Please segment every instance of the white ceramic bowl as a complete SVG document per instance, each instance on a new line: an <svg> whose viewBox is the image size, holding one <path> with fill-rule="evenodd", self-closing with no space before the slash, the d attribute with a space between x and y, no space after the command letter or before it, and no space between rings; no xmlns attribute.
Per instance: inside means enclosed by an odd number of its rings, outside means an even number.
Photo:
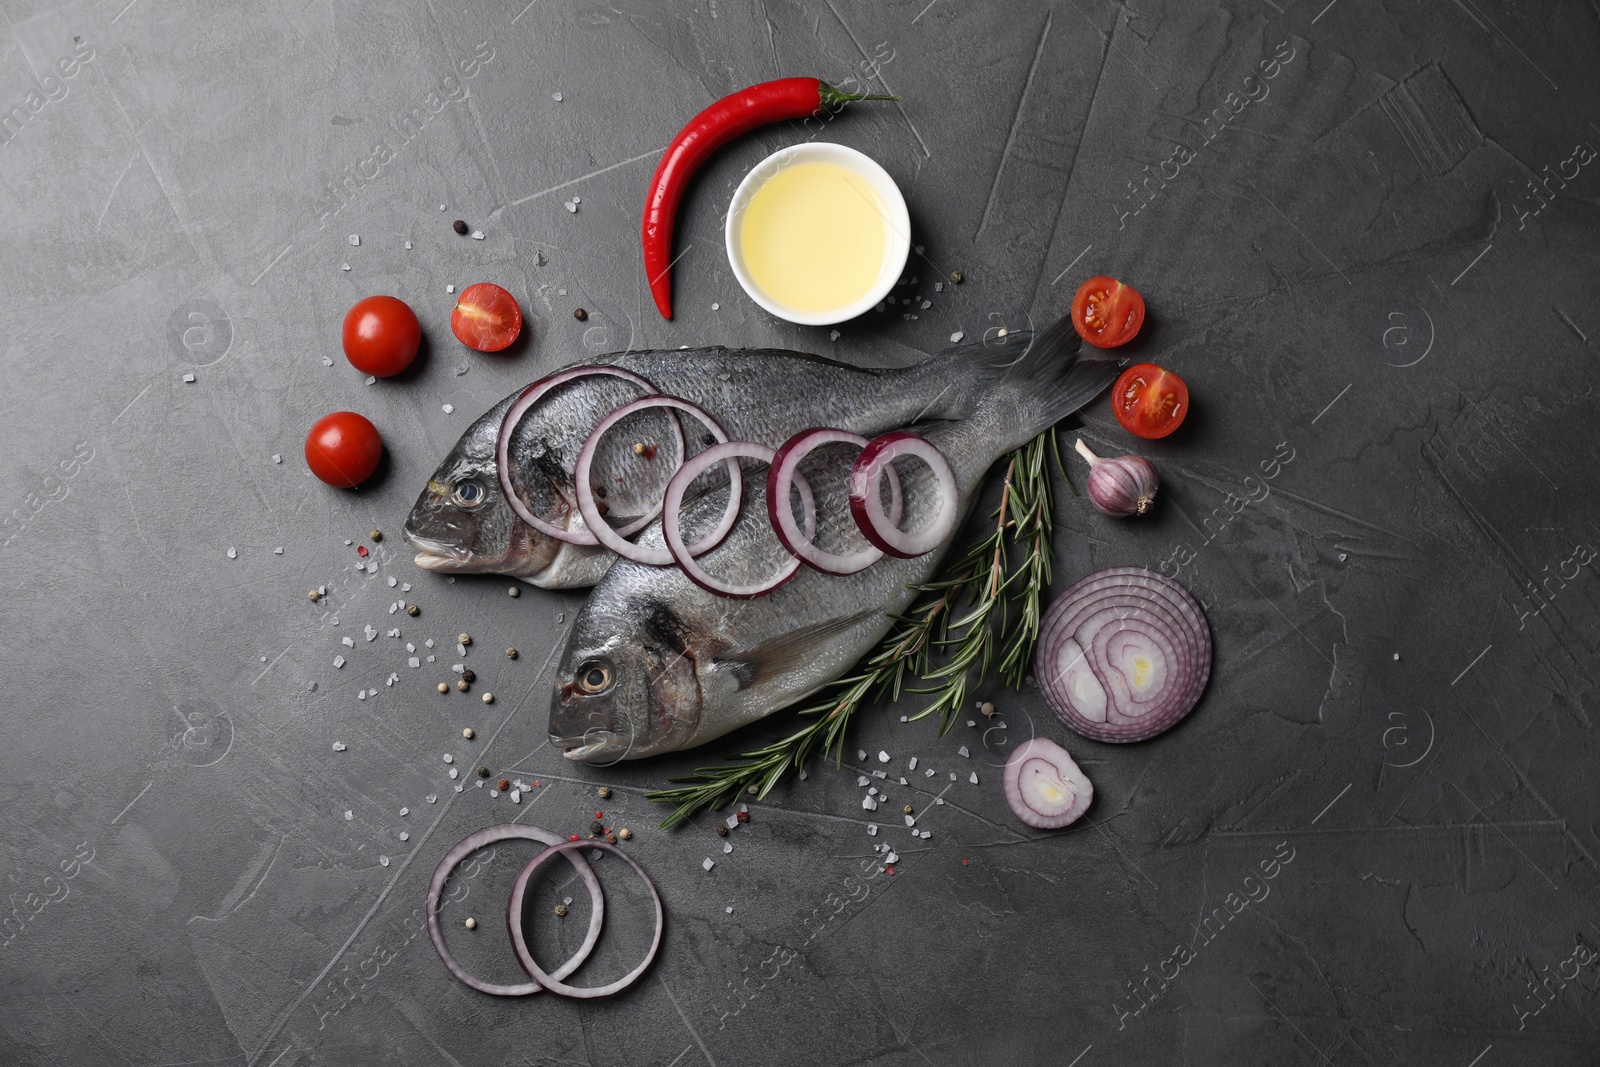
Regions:
<svg viewBox="0 0 1600 1067"><path fill-rule="evenodd" d="M769 156L747 174L734 193L725 224L725 242L730 265L741 286L756 303L775 316L801 325L831 325L855 318L885 299L904 271L910 248L910 221L904 198L892 178L875 160L852 148L832 143L810 142L784 148ZM754 194L783 168L806 162L828 162L845 167L869 182L884 206L884 257L876 282L868 292L852 304L821 312L798 311L774 300L755 283L744 263L739 238L746 208Z"/></svg>

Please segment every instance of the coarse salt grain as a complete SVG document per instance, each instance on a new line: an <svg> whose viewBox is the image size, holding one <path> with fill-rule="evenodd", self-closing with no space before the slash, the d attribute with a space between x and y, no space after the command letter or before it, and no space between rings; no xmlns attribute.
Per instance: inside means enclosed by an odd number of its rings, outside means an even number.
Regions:
<svg viewBox="0 0 1600 1067"><path fill-rule="evenodd" d="M408 666L412 668L420 668L420 659L415 656L408 657Z"/></svg>
<svg viewBox="0 0 1600 1067"><path fill-rule="evenodd" d="M353 811L347 809L343 814L344 819L347 821L353 820Z"/></svg>
<svg viewBox="0 0 1600 1067"><path fill-rule="evenodd" d="M284 550L282 546L279 546L274 548L274 554L282 555Z"/></svg>
<svg viewBox="0 0 1600 1067"><path fill-rule="evenodd" d="M485 239L485 234L480 230L475 230L470 235L472 239L481 241Z"/></svg>
<svg viewBox="0 0 1600 1067"><path fill-rule="evenodd" d="M733 848L732 844L725 842L723 848L724 854L729 854L732 852Z"/></svg>
<svg viewBox="0 0 1600 1067"><path fill-rule="evenodd" d="M979 779L977 774L978 773L974 772L970 774L969 779L970 784L976 785L979 784Z"/></svg>
<svg viewBox="0 0 1600 1067"><path fill-rule="evenodd" d="M452 284L447 284L446 289L447 293L455 293L455 286Z"/></svg>
<svg viewBox="0 0 1600 1067"><path fill-rule="evenodd" d="M867 754L865 750L858 750L858 761L865 761L867 758Z"/></svg>
<svg viewBox="0 0 1600 1067"><path fill-rule="evenodd" d="M970 752L966 746L960 746L958 749L958 754L964 758L970 758Z"/></svg>
<svg viewBox="0 0 1600 1067"><path fill-rule="evenodd" d="M451 767L448 772L448 776L453 780L457 778L459 774L459 770L457 768ZM458 785L458 792L460 788Z"/></svg>
<svg viewBox="0 0 1600 1067"><path fill-rule="evenodd" d="M351 246L359 246L360 242L359 234L350 234L347 239Z"/></svg>
<svg viewBox="0 0 1600 1067"><path fill-rule="evenodd" d="M185 373L182 380L186 383L194 383L196 380L196 376L192 373Z"/></svg>
<svg viewBox="0 0 1600 1067"><path fill-rule="evenodd" d="M282 464L282 459L281 454L273 454L271 458L275 464Z"/></svg>
<svg viewBox="0 0 1600 1067"><path fill-rule="evenodd" d="M389 576L387 580L389 587L394 588L397 584L398 580L393 576Z"/></svg>
<svg viewBox="0 0 1600 1067"><path fill-rule="evenodd" d="M858 787L866 786L870 784L870 779L865 776L858 776Z"/></svg>
<svg viewBox="0 0 1600 1067"><path fill-rule="evenodd" d="M390 865L390 858L386 855L380 855L379 859L380 865L386 867Z"/></svg>
<svg viewBox="0 0 1600 1067"><path fill-rule="evenodd" d="M905 815L904 819L906 827L911 827L915 825L915 817L911 815Z"/></svg>
<svg viewBox="0 0 1600 1067"><path fill-rule="evenodd" d="M341 742L334 742L332 745L332 750L336 752L341 752L346 751L346 745Z"/></svg>
<svg viewBox="0 0 1600 1067"><path fill-rule="evenodd" d="M336 669L342 668L346 662L344 657L341 655L337 655L333 661Z"/></svg>
<svg viewBox="0 0 1600 1067"><path fill-rule="evenodd" d="M425 797L426 801L430 804L436 803L437 798L437 794L430 794Z"/></svg>
<svg viewBox="0 0 1600 1067"><path fill-rule="evenodd" d="M347 263L341 263L341 270L347 272L351 270L351 266Z"/></svg>
<svg viewBox="0 0 1600 1067"><path fill-rule="evenodd" d="M408 831L401 831L398 836L401 842L408 841L410 835Z"/></svg>
<svg viewBox="0 0 1600 1067"><path fill-rule="evenodd" d="M709 872L714 867L715 863L711 858L708 857L703 860L702 866L705 871Z"/></svg>
<svg viewBox="0 0 1600 1067"><path fill-rule="evenodd" d="M918 757L911 757L908 763L908 770L913 771L917 768L918 761Z"/></svg>
<svg viewBox="0 0 1600 1067"><path fill-rule="evenodd" d="M885 763L889 762L890 758L889 754L885 751L880 750L877 757L879 761Z"/></svg>
<svg viewBox="0 0 1600 1067"><path fill-rule="evenodd" d="M404 244L404 248L407 250L412 250L413 246L411 241L406 241Z"/></svg>
<svg viewBox="0 0 1600 1067"><path fill-rule="evenodd" d="M521 791L514 789L509 794L510 798L513 803L520 803L521 797Z"/></svg>
<svg viewBox="0 0 1600 1067"><path fill-rule="evenodd" d="M867 833L871 836L876 836L878 829L877 824L869 824L867 828Z"/></svg>
<svg viewBox="0 0 1600 1067"><path fill-rule="evenodd" d="M963 338L965 334L961 331L956 331L951 334L950 339L952 343L959 343Z"/></svg>
<svg viewBox="0 0 1600 1067"><path fill-rule="evenodd" d="M869 796L863 798L862 804L863 810L876 810L877 806L876 800Z"/></svg>
<svg viewBox="0 0 1600 1067"><path fill-rule="evenodd" d="M454 409L452 404L446 403L442 405L442 411L446 414L452 414Z"/></svg>
<svg viewBox="0 0 1600 1067"><path fill-rule="evenodd" d="M237 553L235 548L229 547L226 552L227 558L232 559L237 558Z"/></svg>
<svg viewBox="0 0 1600 1067"><path fill-rule="evenodd" d="M350 637L346 636L341 639L342 644L348 647L354 647L354 640Z"/></svg>

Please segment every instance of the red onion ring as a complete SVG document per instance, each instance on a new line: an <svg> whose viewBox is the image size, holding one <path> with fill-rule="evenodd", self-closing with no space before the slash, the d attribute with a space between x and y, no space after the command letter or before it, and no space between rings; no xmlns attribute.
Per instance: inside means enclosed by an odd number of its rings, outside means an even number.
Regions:
<svg viewBox="0 0 1600 1067"><path fill-rule="evenodd" d="M796 434L778 449L769 469L767 484L767 503L769 519L779 540L789 552L814 569L833 576L847 576L862 571L883 557L883 549L870 544L857 552L846 554L828 552L816 547L813 541L815 522L808 519L808 528L803 534L794 521L792 509L788 506L791 485L798 476L798 465L814 450L830 443L849 443L865 449L869 440L858 434L831 428L812 428ZM891 498L887 522L892 526L897 526L903 514L903 499L899 477L892 467L888 467Z"/></svg>
<svg viewBox="0 0 1600 1067"><path fill-rule="evenodd" d="M869 443L855 461L849 481L851 506L857 525L867 540L887 554L902 558L913 558L929 552L945 541L953 531L959 514L958 493L953 470L938 448L921 436L904 431L894 431L880 436ZM937 480L941 496L939 511L928 527L914 534L904 533L884 512L878 486L885 471L894 460L903 456L919 458L928 465Z"/></svg>
<svg viewBox="0 0 1600 1067"><path fill-rule="evenodd" d="M664 915L660 897L653 883L636 861L618 848L603 841L560 841L534 857L520 874L513 888L508 908L509 920L514 948L520 963L537 984L554 992L575 998L588 999L612 995L630 986L648 969L657 954L664 930ZM528 947L520 920L527 887L534 872L550 858L560 853L569 853L589 847L607 851L623 859L643 880L653 901L656 923L652 944L642 962L624 977L606 985L586 988L567 985L561 982L563 971L548 974L541 969ZM595 907L591 915L591 931L597 928L593 915L599 913L601 898L597 880L589 888ZM579 856L568 857L588 873L590 881L595 878Z"/></svg>
<svg viewBox="0 0 1600 1067"><path fill-rule="evenodd" d="M683 464L669 482L664 499L662 518L663 538L672 557L691 581L711 592L734 599L753 599L769 594L789 581L798 571L801 559L793 556L772 576L754 584L733 584L713 577L693 559L690 549L683 542L681 528L682 499L689 485L708 468L722 462L744 457L771 464L775 461L775 451L760 444L744 442L728 442L708 448ZM796 472L790 472L791 480L800 493L806 521L805 539L809 540L816 533L815 503L808 483Z"/></svg>
<svg viewBox="0 0 1600 1067"><path fill-rule="evenodd" d="M696 405L676 397L655 393L617 408L600 421L585 441L578 455L574 470L575 492L580 513L600 543L624 558L649 565L664 566L674 562L674 555L666 549L647 548L625 540L621 530L612 528L599 512L589 480L595 453L604 434L623 418L638 411L661 407L676 408L693 416L705 425L718 443L729 441L721 427ZM687 550L691 555L702 554L719 544L733 527L740 509L742 492L742 476L738 463L729 459L729 500L722 519L713 531ZM665 499L651 510L649 519L660 513ZM623 529L637 530L643 524L637 523Z"/></svg>
<svg viewBox="0 0 1600 1067"><path fill-rule="evenodd" d="M583 366L562 371L535 382L527 387L513 404L502 421L496 445L496 459L498 479L503 493L513 510L522 520L545 534L566 542L581 545L595 545L601 542L588 530L570 531L556 526L534 514L517 494L511 481L510 444L517 427L527 412L553 388L579 378L599 375L616 377L637 385L647 394L658 395L658 391L645 379L626 370L607 366ZM647 514L618 530L620 536L628 536L643 528L660 512L659 503ZM681 426L675 417L670 420L680 456L685 452Z"/></svg>
<svg viewBox="0 0 1600 1067"><path fill-rule="evenodd" d="M1106 742L1132 742L1159 735L1183 719L1196 705L1208 681L1212 662L1212 638L1201 608L1180 584L1143 568L1112 568L1083 578L1055 600L1043 618L1036 654L1035 674L1050 707L1066 726L1085 737Z"/></svg>
<svg viewBox="0 0 1600 1067"><path fill-rule="evenodd" d="M521 996L537 993L546 987L537 980L515 985L500 985L487 982L468 974L449 951L445 943L438 917L445 883L450 873L470 854L495 842L511 839L531 840L548 846L558 846L568 843L564 837L537 826L515 824L503 824L484 828L467 835L446 853L433 873L428 890L427 923L430 939L449 972L464 984L483 993L500 996ZM598 940L604 909L603 895L593 871L578 856L568 856L594 901L588 934L576 953L550 976L558 982L578 968L588 957ZM517 924L512 923L513 943L517 942L519 935ZM534 862L551 853L547 848Z"/></svg>
<svg viewBox="0 0 1600 1067"><path fill-rule="evenodd" d="M1025 824L1041 829L1059 829L1076 821L1091 805L1094 793L1092 784L1066 750L1049 739L1036 737L1019 746L1006 762L1003 774L1003 789L1012 812Z"/></svg>

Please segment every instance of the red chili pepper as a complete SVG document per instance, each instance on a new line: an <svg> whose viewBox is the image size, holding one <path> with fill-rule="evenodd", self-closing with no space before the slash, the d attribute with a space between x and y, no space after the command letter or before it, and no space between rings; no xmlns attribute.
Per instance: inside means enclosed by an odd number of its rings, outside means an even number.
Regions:
<svg viewBox="0 0 1600 1067"><path fill-rule="evenodd" d="M720 99L691 119L669 144L654 174L645 203L642 227L642 241L645 270L656 305L664 317L671 320L671 250L677 209L690 179L712 153L729 141L749 131L774 122L808 117L860 100L894 100L898 97L849 93L810 77L795 77L760 83Z"/></svg>

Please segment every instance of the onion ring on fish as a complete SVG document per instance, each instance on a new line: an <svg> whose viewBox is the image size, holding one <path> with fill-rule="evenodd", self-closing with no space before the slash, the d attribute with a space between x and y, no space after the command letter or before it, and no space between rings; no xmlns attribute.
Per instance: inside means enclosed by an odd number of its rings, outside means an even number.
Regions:
<svg viewBox="0 0 1600 1067"><path fill-rule="evenodd" d="M519 518L543 533L562 541L579 545L596 545L602 543L591 530L569 531L535 515L515 492L511 479L510 445L517 426L529 410L554 388L580 378L592 376L613 376L639 386L648 395L659 395L659 391L642 377L620 368L605 366L582 366L555 373L528 386L512 405L502 421L496 448L496 461L498 480L508 503ZM644 528L660 513L660 502L635 521L617 529L619 536L626 537ZM670 420L679 456L684 455L684 442L681 426L673 416Z"/></svg>
<svg viewBox="0 0 1600 1067"><path fill-rule="evenodd" d="M638 522L617 530L606 523L597 505L590 479L593 462L601 439L618 422L635 412L657 408L674 408L691 415L703 423L717 443L727 443L728 436L706 412L686 400L661 394L652 394L623 405L604 417L588 436L578 454L574 470L575 492L580 513L600 543L624 558L649 565L666 566L676 562L673 553L667 549L647 548L626 540L623 531L640 529ZM728 458L729 496L725 512L717 527L701 540L685 549L687 555L699 555L713 548L727 536L737 520L742 498L742 474L736 459ZM662 510L664 498L650 512L651 519Z"/></svg>
<svg viewBox="0 0 1600 1067"><path fill-rule="evenodd" d="M734 599L754 599L772 592L786 583L798 572L802 559L794 554L772 575L756 583L736 584L715 578L699 565L683 542L681 527L681 510L684 493L695 478L717 463L743 457L776 466L775 451L763 445L745 442L729 442L712 446L684 463L669 482L665 495L662 514L662 529L665 542L673 558L691 581L711 592ZM816 523L815 504L809 485L798 473L791 470L789 478L799 492L806 526L803 536L807 545L815 534ZM783 507L772 511L769 500L769 513L775 516L784 515ZM785 487L785 504L789 496Z"/></svg>
<svg viewBox="0 0 1600 1067"><path fill-rule="evenodd" d="M862 533L870 542L890 555L902 558L913 558L929 552L945 541L954 530L959 513L958 492L953 470L943 453L923 436L903 431L894 431L882 435L870 442L856 459L850 477L850 497L852 512ZM885 514L879 491L880 482L893 461L904 456L920 459L930 468L938 484L940 499L938 509L932 521L922 530L910 534L900 530L896 521Z"/></svg>
<svg viewBox="0 0 1600 1067"><path fill-rule="evenodd" d="M818 548L813 542L815 522L807 504L807 529L803 534L794 521L792 508L787 507L791 484L805 485L798 472L799 464L815 449L831 443L846 443L865 448L870 442L861 435L838 429L814 428L799 432L778 449L770 464L767 482L767 503L769 519L779 540L789 552L814 569L833 576L847 576L860 572L878 561L885 554L881 548L871 545L849 554L832 553ZM887 520L891 526L897 526L903 514L903 498L898 474L889 468L891 498ZM802 489L803 494L809 496L809 489Z"/></svg>

